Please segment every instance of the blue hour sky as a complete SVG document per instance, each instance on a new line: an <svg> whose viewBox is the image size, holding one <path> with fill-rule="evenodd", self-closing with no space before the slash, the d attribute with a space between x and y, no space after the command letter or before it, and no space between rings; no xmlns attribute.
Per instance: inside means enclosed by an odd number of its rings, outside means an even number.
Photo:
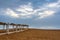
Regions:
<svg viewBox="0 0 60 40"><path fill-rule="evenodd" d="M23 24L27 24L31 27L35 28L48 29L60 29L60 0L0 0L0 22L4 22L15 23L20 24L18 23Z"/></svg>

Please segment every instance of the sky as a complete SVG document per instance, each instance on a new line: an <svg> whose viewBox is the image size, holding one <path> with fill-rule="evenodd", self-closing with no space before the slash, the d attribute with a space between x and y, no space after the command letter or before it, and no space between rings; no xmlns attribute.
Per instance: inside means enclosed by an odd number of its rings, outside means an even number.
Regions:
<svg viewBox="0 0 60 40"><path fill-rule="evenodd" d="M28 24L30 28L34 28L45 29L60 29L60 17L59 19L60 15L60 0L0 0L0 22L4 22L9 23L7 22L11 23L22 24Z"/></svg>

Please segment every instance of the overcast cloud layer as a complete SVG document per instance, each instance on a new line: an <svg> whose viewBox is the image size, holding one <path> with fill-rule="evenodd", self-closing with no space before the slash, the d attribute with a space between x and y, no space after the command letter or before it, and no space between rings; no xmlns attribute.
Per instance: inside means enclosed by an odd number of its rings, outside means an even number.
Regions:
<svg viewBox="0 0 60 40"><path fill-rule="evenodd" d="M59 19L60 15L60 0L0 0L0 21L3 22L17 23L24 24L29 24L31 28L32 27L35 28L48 29L60 29L60 17Z"/></svg>

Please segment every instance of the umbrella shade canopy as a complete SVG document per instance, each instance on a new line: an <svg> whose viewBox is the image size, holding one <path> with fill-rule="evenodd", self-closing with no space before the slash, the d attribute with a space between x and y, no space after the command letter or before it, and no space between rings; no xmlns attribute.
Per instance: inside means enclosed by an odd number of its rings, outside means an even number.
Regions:
<svg viewBox="0 0 60 40"><path fill-rule="evenodd" d="M16 25L21 26L23 24L18 24Z"/></svg>
<svg viewBox="0 0 60 40"><path fill-rule="evenodd" d="M27 26L29 25L23 24L21 25L23 26Z"/></svg>
<svg viewBox="0 0 60 40"><path fill-rule="evenodd" d="M2 22L0 22L0 25L8 25L6 23Z"/></svg>
<svg viewBox="0 0 60 40"><path fill-rule="evenodd" d="M16 27L17 24L12 23L9 25L15 25Z"/></svg>

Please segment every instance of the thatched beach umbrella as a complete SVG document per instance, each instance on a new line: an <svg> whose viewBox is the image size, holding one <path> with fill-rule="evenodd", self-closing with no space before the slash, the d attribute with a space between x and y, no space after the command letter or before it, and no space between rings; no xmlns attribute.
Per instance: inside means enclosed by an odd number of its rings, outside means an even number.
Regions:
<svg viewBox="0 0 60 40"><path fill-rule="evenodd" d="M19 31L23 29L22 28L21 24L17 24L19 28Z"/></svg>
<svg viewBox="0 0 60 40"><path fill-rule="evenodd" d="M5 25L7 23L1 22L0 21L0 25Z"/></svg>
<svg viewBox="0 0 60 40"><path fill-rule="evenodd" d="M9 27L8 23L0 22L0 25L3 25L3 29L5 29L5 24L6 26L6 33L9 33Z"/></svg>
<svg viewBox="0 0 60 40"><path fill-rule="evenodd" d="M12 23L10 25L16 26L16 24Z"/></svg>
<svg viewBox="0 0 60 40"><path fill-rule="evenodd" d="M5 25L8 25L6 23L2 22L0 22L0 25L3 25L3 29L5 29Z"/></svg>
<svg viewBox="0 0 60 40"><path fill-rule="evenodd" d="M24 28L22 29L28 29L29 25L25 24L20 25Z"/></svg>
<svg viewBox="0 0 60 40"><path fill-rule="evenodd" d="M24 27L27 27L27 29L29 25L25 24L21 25Z"/></svg>
<svg viewBox="0 0 60 40"><path fill-rule="evenodd" d="M12 26L14 30L14 26L17 26L17 24L12 23L9 25L13 25Z"/></svg>

